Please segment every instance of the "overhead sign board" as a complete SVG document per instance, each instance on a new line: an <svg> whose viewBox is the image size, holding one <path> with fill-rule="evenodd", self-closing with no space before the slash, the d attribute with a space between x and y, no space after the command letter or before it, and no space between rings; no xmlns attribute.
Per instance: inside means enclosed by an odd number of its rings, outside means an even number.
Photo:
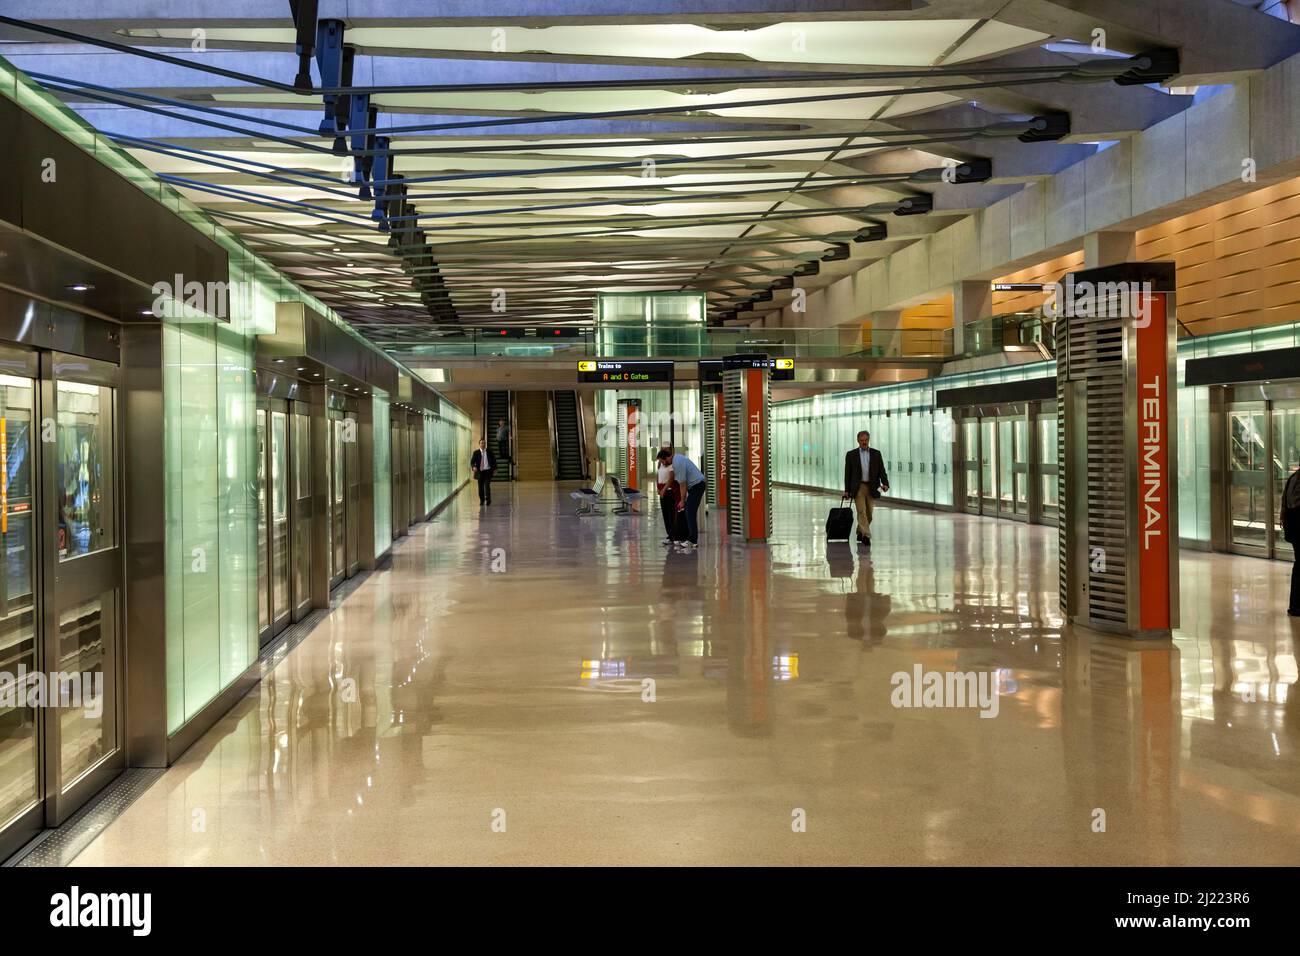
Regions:
<svg viewBox="0 0 1300 956"><path fill-rule="evenodd" d="M699 380L704 383L721 383L723 369L768 369L770 381L788 381L794 379L795 360L790 358L771 358L761 355L751 356L728 356L721 359L698 361Z"/></svg>
<svg viewBox="0 0 1300 956"><path fill-rule="evenodd" d="M657 382L669 382L673 380L675 365L670 361L626 361L598 359L578 361L578 382L617 385L639 384Z"/></svg>

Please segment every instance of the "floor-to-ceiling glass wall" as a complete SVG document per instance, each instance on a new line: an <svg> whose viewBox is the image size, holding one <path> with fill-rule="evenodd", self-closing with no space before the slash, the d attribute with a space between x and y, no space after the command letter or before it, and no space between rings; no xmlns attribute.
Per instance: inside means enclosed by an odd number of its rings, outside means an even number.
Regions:
<svg viewBox="0 0 1300 956"><path fill-rule="evenodd" d="M120 585L122 572L118 528L118 450L117 366L85 358L0 346L6 367L28 374L0 374L0 541L5 557L0 581L0 751L0 848L8 852L42 826L58 825L123 766L120 700ZM17 678L22 673L45 676L34 683Z"/></svg>

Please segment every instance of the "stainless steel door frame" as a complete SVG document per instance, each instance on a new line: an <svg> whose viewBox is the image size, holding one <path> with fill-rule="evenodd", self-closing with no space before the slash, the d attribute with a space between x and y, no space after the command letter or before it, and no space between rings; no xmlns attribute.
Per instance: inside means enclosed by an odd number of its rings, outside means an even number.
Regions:
<svg viewBox="0 0 1300 956"><path fill-rule="evenodd" d="M980 479L979 513L984 516L997 518L998 514L999 491L998 482L998 437L997 416L981 415L977 418L980 436L978 468Z"/></svg>
<svg viewBox="0 0 1300 956"><path fill-rule="evenodd" d="M955 487L957 509L969 514L980 515L980 504L982 495L980 465L980 442L981 432L978 416L973 409L965 410L953 409L958 439L954 444L956 459L954 463L954 473L957 477Z"/></svg>
<svg viewBox="0 0 1300 956"><path fill-rule="evenodd" d="M1057 415L1055 401L1032 403L1030 423L1032 466L1031 473L1031 520L1036 523L1055 525L1059 522L1060 503L1057 499L1054 506L1049 506L1044 499L1044 489L1049 486L1057 488L1060 469L1055 457L1058 451L1055 430ZM1045 422L1054 426L1049 441L1045 443L1042 426ZM1049 452L1054 460L1046 461Z"/></svg>
<svg viewBox="0 0 1300 956"><path fill-rule="evenodd" d="M8 405L8 383L0 383L0 418L5 422L3 462L5 532L0 548L5 557L5 567L0 570L0 617L9 624L4 631L18 633L18 639L4 647L3 669L12 674L30 658L30 671L45 670L41 623L43 531L38 522L43 513L40 458L40 365L38 352L0 346L0 374L18 380L28 393L25 404ZM30 784L30 794L22 795L24 805L6 809L6 816L0 819L0 859L13 853L45 827L45 760L42 744L44 717L38 708L13 708L24 713L17 720L24 728L30 719L30 764L24 761L21 768L12 756L5 769L6 781L21 774L25 790ZM28 595L9 593L9 535L13 534L20 548L24 545L19 527L26 525ZM24 453L27 489L10 485L10 462L16 460L20 448ZM26 415L26 437L20 438L22 416ZM30 641L30 650L23 649Z"/></svg>
<svg viewBox="0 0 1300 956"><path fill-rule="evenodd" d="M346 573L349 578L360 571L360 538L362 483L360 468L360 453L361 425L355 410L350 409L345 412L345 429L350 426L352 439L345 442L344 456L346 465L346 483L345 494L347 502L346 517Z"/></svg>
<svg viewBox="0 0 1300 956"><path fill-rule="evenodd" d="M1233 401L1224 408L1225 435L1224 448L1224 481L1222 490L1227 524L1226 546L1229 552L1248 556L1268 558L1275 554L1273 538L1275 510L1273 496L1271 403L1267 401ZM1237 540L1237 518L1233 506L1234 488L1257 488L1262 494L1262 510L1265 516L1262 531L1263 541L1258 544ZM1251 430L1263 446L1263 469L1233 469L1233 421L1236 416L1250 416ZM1253 509L1256 499L1252 494L1250 503ZM1258 428L1256 421L1263 421L1263 429ZM1241 475L1241 479L1234 479L1234 475Z"/></svg>
<svg viewBox="0 0 1300 956"><path fill-rule="evenodd" d="M397 422L398 412L390 407L389 434L389 458L390 484L389 488L390 508L390 538L394 541L405 533L400 515L402 496L401 490L400 437L400 428Z"/></svg>
<svg viewBox="0 0 1300 956"><path fill-rule="evenodd" d="M1300 466L1300 399L1283 399L1268 401L1269 460L1268 465L1272 494L1270 498L1271 555L1273 559L1290 561L1296 558L1296 552L1285 540L1279 522L1283 491L1291 473L1293 460ZM1282 421L1295 417L1291 438L1291 444L1279 443L1279 433Z"/></svg>
<svg viewBox="0 0 1300 956"><path fill-rule="evenodd" d="M270 436L269 411L260 399L255 410L256 449L257 461L255 469L255 479L257 483L257 553L258 623L259 643L264 643L270 629L273 614L270 591L270 570L268 564L270 532L270 500L269 477L267 465Z"/></svg>
<svg viewBox="0 0 1300 956"><path fill-rule="evenodd" d="M264 466L267 479L267 498L268 516L265 558L267 570L268 603L270 624L260 641L264 644L275 636L291 622L293 608L291 560L292 538L291 516L292 498L289 471L289 452L290 444L288 403L282 399L261 399L258 406L267 414L267 438L264 451ZM282 508L286 517L284 554L282 559L277 558L276 538L277 534L276 517ZM277 584L282 573L286 576L284 582L284 604L277 607L276 597ZM279 491L277 479L277 464L279 473L283 475L283 491ZM277 421L283 434L277 440ZM283 453L277 457L277 448Z"/></svg>
<svg viewBox="0 0 1300 956"><path fill-rule="evenodd" d="M1031 521L1033 492L1032 418L1028 403L1014 405L1008 414L1000 415L998 421L999 455L1002 451L1000 445L1003 440L1003 423L1008 424L1006 430L1010 437L1009 459L1010 463L1007 475L1009 480L1010 510L1004 509L999 495L999 516L1026 522ZM1023 508L1018 494L1017 476L1021 476L1025 484L1025 498ZM1019 437L1018 428L1023 430L1023 460L1017 460Z"/></svg>
<svg viewBox="0 0 1300 956"><path fill-rule="evenodd" d="M427 514L424 505L425 474L423 448L423 413L413 412L408 421L409 465L408 469L409 479L410 523L413 525L423 520Z"/></svg>
<svg viewBox="0 0 1300 956"><path fill-rule="evenodd" d="M345 447L345 419L343 410L330 408L326 415L328 445L326 482L327 486L327 510L326 521L328 530L330 587L335 587L347 577L346 541L348 518L348 480Z"/></svg>
<svg viewBox="0 0 1300 956"><path fill-rule="evenodd" d="M289 470L291 601L292 619L296 622L310 614L313 606L312 583L312 571L314 551L312 538L314 509L311 429L312 413L310 403L292 400L289 404Z"/></svg>
<svg viewBox="0 0 1300 956"><path fill-rule="evenodd" d="M40 353L38 416L40 424L38 463L42 505L37 519L40 608L39 642L43 653L38 665L45 674L66 671L60 645L63 612L107 598L108 608L100 604L99 619L103 682L102 719L112 729L113 745L70 780L64 780L64 707L42 707L39 723L46 826L58 826L125 767L123 708L119 692L122 685L122 576L120 526L121 478L117 445L119 438L118 367L109 363L52 352ZM101 419L109 433L100 446L102 480L109 482L110 502L101 501L94 536L112 542L89 553L63 558L60 545L60 462L58 386L60 382L104 387L97 395ZM64 523L63 545L72 548L73 527ZM80 659L71 673L80 675Z"/></svg>

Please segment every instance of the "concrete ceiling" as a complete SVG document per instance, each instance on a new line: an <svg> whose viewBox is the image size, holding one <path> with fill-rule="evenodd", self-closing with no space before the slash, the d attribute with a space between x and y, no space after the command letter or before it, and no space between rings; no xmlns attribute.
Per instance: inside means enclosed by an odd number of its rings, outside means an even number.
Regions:
<svg viewBox="0 0 1300 956"><path fill-rule="evenodd" d="M440 86L437 90L375 92L379 128L438 127L391 133L396 162L460 324L588 322L594 291L705 290L713 319L747 309L750 298L877 220L890 227L887 240L853 245L851 256L797 282L810 290L899 248L919 236L1185 108L1192 98L1149 87L1042 82L1042 71L1063 70L1099 55L1129 55L1162 45L1179 48L1183 73L1170 86L1216 81L1264 68L1300 49L1294 28L1249 6L1224 0L801 0L640 0L635 5L561 0L531 3L408 2L324 3L318 16L342 18L355 53L354 86ZM269 81L252 82L0 25L0 54L41 81L373 339L390 344L434 341L434 323L349 177L353 161L330 152L332 139L313 134L324 113L320 95L283 90L298 69L289 6L242 0L188 0L162 5L114 0L63 0L43 25ZM1070 113L1073 133L1062 142L1030 144L961 134L961 130L1053 112ZM993 160L993 180L980 186L904 182L907 172L983 156ZM935 213L903 219L863 209L923 192L933 194ZM922 85L968 86L992 66L1020 69L978 89L916 91ZM907 73L959 65L971 72L935 80ZM30 4L0 0L0 14L36 16ZM186 113L168 100L216 111ZM116 90L158 98L128 101ZM523 88L557 82L582 88Z"/></svg>

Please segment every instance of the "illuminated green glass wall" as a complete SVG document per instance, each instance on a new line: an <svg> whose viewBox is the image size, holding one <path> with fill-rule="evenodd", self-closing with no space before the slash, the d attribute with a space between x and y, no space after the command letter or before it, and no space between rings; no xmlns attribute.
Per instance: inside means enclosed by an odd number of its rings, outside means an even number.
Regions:
<svg viewBox="0 0 1300 956"><path fill-rule="evenodd" d="M203 230L227 250L232 288L228 297L229 322L163 320L161 327L163 364L163 433L165 470L165 593L168 732L174 732L250 667L258 652L256 523L257 517L255 391L253 368L257 333L273 330L276 301L310 300L268 265L209 223Z"/></svg>
<svg viewBox="0 0 1300 956"><path fill-rule="evenodd" d="M603 357L659 356L698 356L708 340L705 325L705 296L696 292L659 293L599 293L596 298L595 313L597 351Z"/></svg>
<svg viewBox="0 0 1300 956"><path fill-rule="evenodd" d="M1008 368L946 376L918 383L834 393L773 404L773 471L774 481L839 492L842 488L844 452L855 446L857 430L870 430L873 445L881 450L891 481L891 498L949 507L953 501L952 446L955 436L951 414L933 406L936 390L1055 375L1055 362L1044 362ZM1188 359L1300 346L1300 324L1180 339L1177 355L1178 388L1177 405L1178 427L1177 469L1180 538L1208 544L1210 540L1210 389L1183 385Z"/></svg>
<svg viewBox="0 0 1300 956"><path fill-rule="evenodd" d="M469 479L469 460L472 442L470 418L461 409L443 402L439 413L424 412L424 463L425 511L432 511Z"/></svg>
<svg viewBox="0 0 1300 956"><path fill-rule="evenodd" d="M865 429L871 433L871 444L881 451L891 483L890 498L945 507L953 505L953 443L956 435L950 411L934 407L937 388L957 388L1055 375L1055 363L1045 362L849 392L836 392L772 405L772 464L774 481L841 492L845 452L856 446L856 432Z"/></svg>
<svg viewBox="0 0 1300 956"><path fill-rule="evenodd" d="M256 438L253 426L256 404L252 372L252 339L237 329L214 325L179 325L168 323L163 326L164 382L164 430L166 481L166 574L168 730L173 732L249 667L257 655Z"/></svg>
<svg viewBox="0 0 1300 956"><path fill-rule="evenodd" d="M374 553L376 557L386 552L392 545L392 504L391 495L392 473L390 423L390 407L386 392L376 388L372 395L374 504Z"/></svg>
<svg viewBox="0 0 1300 956"><path fill-rule="evenodd" d="M1213 461L1210 452L1210 389L1206 387L1189 388L1184 385L1186 361L1192 359L1265 350L1300 347L1300 323L1181 339L1179 343L1177 361L1180 386L1178 394L1178 480L1180 537L1209 543L1210 533L1211 468Z"/></svg>
<svg viewBox="0 0 1300 956"><path fill-rule="evenodd" d="M195 205L29 78L0 58L0 92L223 248L229 260L228 322L169 320L161 322L163 434L165 479L164 610L165 618L167 731L175 732L252 666L258 653L256 399L253 369L257 334L274 331L276 303L299 300L356 339L358 349L374 349L320 301L303 292ZM468 479L469 421L462 411L444 399L438 421L442 436L437 446L455 457L433 463L443 479L425 492L440 500ZM383 421L375 430L377 509L383 508L381 553L392 543L387 396L381 396L375 406Z"/></svg>

